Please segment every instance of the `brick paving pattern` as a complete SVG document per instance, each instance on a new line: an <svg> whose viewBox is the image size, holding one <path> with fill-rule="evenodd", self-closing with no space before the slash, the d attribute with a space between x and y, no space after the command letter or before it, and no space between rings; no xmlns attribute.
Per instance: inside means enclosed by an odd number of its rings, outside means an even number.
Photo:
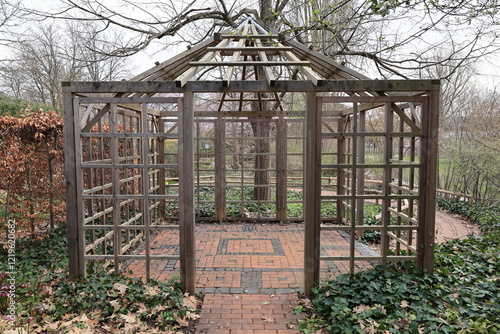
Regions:
<svg viewBox="0 0 500 334"><path fill-rule="evenodd" d="M249 333L274 334L294 334L299 333L297 323L297 319L302 317L293 313L293 309L297 304L297 295L293 294L279 295L272 296L255 294L249 295L245 294L241 295L223 294L206 294L201 313L201 317L197 327L196 334L209 334L213 333L228 334L245 334Z"/></svg>
<svg viewBox="0 0 500 334"><path fill-rule="evenodd" d="M204 224L196 224L196 238L197 262L196 282L197 290L205 293L204 301L197 333L219 333L240 334L249 333L274 334L299 333L295 328L298 316L292 312L298 301L298 293L303 291L304 276L303 272L304 230L303 224L295 223L282 225L274 224ZM349 237L347 233L335 231L321 231L321 254L328 256L347 256L349 252ZM155 235L151 243L151 254L179 255L179 239L177 231L162 231ZM151 267L151 277L163 281L179 274L179 261L153 261ZM348 272L349 261L321 261L321 279L334 278L339 274ZM134 261L126 268L127 272L131 271L134 277L145 277L145 267L143 261ZM370 248L361 244L356 244L356 255L375 255ZM367 261L356 262L356 271L371 268L374 264Z"/></svg>

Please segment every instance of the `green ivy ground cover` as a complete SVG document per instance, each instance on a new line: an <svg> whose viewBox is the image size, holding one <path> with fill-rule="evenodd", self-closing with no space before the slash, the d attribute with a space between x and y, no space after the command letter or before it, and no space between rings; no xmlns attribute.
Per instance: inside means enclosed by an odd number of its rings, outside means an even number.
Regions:
<svg viewBox="0 0 500 334"><path fill-rule="evenodd" d="M436 247L435 271L433 275L423 275L415 271L412 263L407 263L403 273L397 272L393 269L380 266L373 270L360 272L352 276L343 274L336 280L326 282L315 289L315 297L309 319L301 323L301 330L306 333L471 333L480 333L495 334L500 332L500 233L499 229L483 236L470 236L466 239L447 242ZM296 311L303 311L302 306Z"/></svg>
<svg viewBox="0 0 500 334"><path fill-rule="evenodd" d="M16 313L15 330L33 331L51 333L64 333L74 329L106 328L126 332L152 332L160 330L168 334L170 329L175 329L175 334L183 327L188 326L190 321L198 318L197 312L198 300L193 296L183 295L177 280L164 283L153 280L146 283L123 275L109 275L102 269L98 272L89 274L87 279L74 282L69 281L67 271L68 266L66 228L62 226L49 236L38 241L18 240L16 247L16 262L15 289ZM6 317L10 300L5 292L10 286L7 261L0 261L0 333L11 330ZM0 249L0 258L5 259L7 255L5 251Z"/></svg>

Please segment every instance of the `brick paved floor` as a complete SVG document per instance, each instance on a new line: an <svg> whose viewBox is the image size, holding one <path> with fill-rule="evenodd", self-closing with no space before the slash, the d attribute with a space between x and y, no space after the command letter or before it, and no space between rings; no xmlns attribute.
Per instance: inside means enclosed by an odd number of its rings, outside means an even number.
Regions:
<svg viewBox="0 0 500 334"><path fill-rule="evenodd" d="M196 280L197 290L206 293L197 333L228 333L232 334L257 333L263 334L268 333L299 333L293 327L297 317L293 312L298 300L297 292L303 292L303 275L304 224L295 223L282 225L274 224L212 224L205 223L196 225L196 235L197 265ZM343 232L331 231L321 231L321 254L329 256L349 255L349 236ZM179 239L177 231L163 231L155 235L151 243L151 254L179 254ZM166 280L179 274L179 261L153 261L151 268L151 277L161 280ZM339 274L348 272L349 261L321 261L321 279L334 278ZM134 261L125 270L133 272L134 277L145 277L144 262ZM357 243L356 255L376 255L366 246ZM366 261L356 263L356 271L371 268L372 264Z"/></svg>
<svg viewBox="0 0 500 334"><path fill-rule="evenodd" d="M297 320L303 316L294 314L293 310L297 303L298 296L294 294L274 295L274 296L258 294L207 294L205 297L200 320L198 324L196 333L201 334L221 333L242 334L250 333L273 334L291 334L299 333L297 324Z"/></svg>
<svg viewBox="0 0 500 334"><path fill-rule="evenodd" d="M198 291L213 293L282 294L301 292L303 284L303 237L304 231L303 224L287 224L282 226L275 224L204 224L196 224L196 235L197 265L196 282ZM346 256L349 252L349 235L336 231L321 231L321 254L329 256ZM177 231L164 231L156 235L151 242L151 254L179 255L179 240ZM152 261L151 278L166 280L179 274L179 261ZM334 278L339 274L348 272L349 261L321 261L321 279ZM144 277L145 270L144 261L134 261L126 268L127 272L131 270L135 277ZM373 251L363 244L356 244L356 255L373 255ZM373 266L367 261L361 261L356 264L356 270L363 270Z"/></svg>

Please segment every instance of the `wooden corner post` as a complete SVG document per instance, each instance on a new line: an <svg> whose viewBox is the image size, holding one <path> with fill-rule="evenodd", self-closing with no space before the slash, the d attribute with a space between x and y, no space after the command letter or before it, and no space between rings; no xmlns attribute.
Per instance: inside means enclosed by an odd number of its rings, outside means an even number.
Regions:
<svg viewBox="0 0 500 334"><path fill-rule="evenodd" d="M194 200L194 97L194 93L190 92L184 92L184 99L179 99L179 143L178 147L179 151L179 228L180 249L181 281L183 290L191 294L195 294L195 275L196 269L195 246L195 223Z"/></svg>
<svg viewBox="0 0 500 334"><path fill-rule="evenodd" d="M64 152L65 170L66 192L67 222L68 253L69 263L69 275L71 280L75 279L79 276L85 276L85 265L83 259L83 253L80 218L78 198L79 186L77 168L77 133L76 128L80 126L80 120L78 112L78 105L74 106L73 95L70 90L63 83L64 88L63 99L64 106L63 110L64 130Z"/></svg>
<svg viewBox="0 0 500 334"><path fill-rule="evenodd" d="M312 295L312 287L319 282L320 266L320 188L321 177L320 173L321 155L321 139L320 135L321 131L321 103L317 102L316 92L312 91L306 93L306 133L305 138L306 142L305 173L304 206L305 230L304 253L304 272L305 282L304 293L308 296Z"/></svg>
<svg viewBox="0 0 500 334"><path fill-rule="evenodd" d="M440 93L438 89L437 91L430 91L428 98L423 104L422 109L422 130L421 153L421 165L419 179L419 189L420 195L418 212L419 222L419 230L417 236L417 268L423 270L432 275L434 268L435 226L436 189L438 152L438 134L440 99Z"/></svg>

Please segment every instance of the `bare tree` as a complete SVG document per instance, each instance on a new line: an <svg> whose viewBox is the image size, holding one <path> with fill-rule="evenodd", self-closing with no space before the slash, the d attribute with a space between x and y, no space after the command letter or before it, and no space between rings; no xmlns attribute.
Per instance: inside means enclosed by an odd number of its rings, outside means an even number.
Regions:
<svg viewBox="0 0 500 334"><path fill-rule="evenodd" d="M19 2L15 0L0 0L0 45L8 45L8 44L16 41L16 34L15 36L17 20L22 14L21 8ZM0 61L5 60L0 57Z"/></svg>
<svg viewBox="0 0 500 334"><path fill-rule="evenodd" d="M68 80L115 80L126 76L127 67L125 65L127 60L123 58L103 57L93 51L94 47L106 48L98 45L103 42L94 39L96 29L91 23L84 24L80 22L70 22L62 29L55 25L39 23L30 29L23 40L12 45L15 60L4 63L0 68L0 75L2 79L0 86L5 92L16 97L38 102L51 106L55 109L61 109L61 81Z"/></svg>
<svg viewBox="0 0 500 334"><path fill-rule="evenodd" d="M228 2L224 0L160 1L141 1L119 0L112 2L97 0L59 0L57 8L47 11L27 9L31 15L69 20L94 21L101 25L95 37L110 31L126 33L129 38L118 39L111 50L98 50L109 56L128 56L143 50L156 41L163 40L169 41L169 37L179 36L189 43L195 43L213 32L233 25L244 15L253 15L270 27L287 31L290 37L309 44L329 56L357 68L373 68L383 77L410 77L415 69L421 70L438 64L458 66L466 59L476 59L497 51L499 47L497 39L499 32L497 18L500 5L496 2L480 2L472 0L441 2L423 0L405 1L382 0L363 2L340 0L260 0L256 2ZM436 59L433 53L436 48L441 48L445 53L442 58Z"/></svg>
<svg viewBox="0 0 500 334"><path fill-rule="evenodd" d="M75 35L89 35L88 43L74 45L85 45L85 49L95 51L88 58L91 64L98 65L100 61L114 57L126 57L147 49L154 43L163 42L169 45L180 40L193 45L214 32L233 26L245 15L253 15L270 29L286 31L288 38L295 38L330 57L361 71L384 78L395 77L436 77L450 80L444 87L445 111L442 124L456 135L467 135L474 140L485 143L482 138L470 137L471 130L465 128L461 122L472 109L463 109L470 102L467 92L469 73L458 71L470 63L499 51L498 36L500 32L498 13L500 6L499 2L468 0L439 2L424 0L379 0L359 1L337 0L263 0L252 2L217 0L117 0L112 2L101 0L59 0L49 9L32 8L26 5L24 13L33 18L86 22L81 26L74 26ZM270 135L269 123L254 121L251 126L255 136L263 138ZM264 171L255 174L255 184L265 184L268 176L265 172L268 162L264 159L256 162L256 169ZM486 107L478 102L473 110L478 112ZM266 153L266 140L262 140L260 153ZM84 30L85 24L93 23L94 30ZM253 196L267 198L267 193ZM91 73L93 79L99 77ZM455 179L450 177L447 183Z"/></svg>

